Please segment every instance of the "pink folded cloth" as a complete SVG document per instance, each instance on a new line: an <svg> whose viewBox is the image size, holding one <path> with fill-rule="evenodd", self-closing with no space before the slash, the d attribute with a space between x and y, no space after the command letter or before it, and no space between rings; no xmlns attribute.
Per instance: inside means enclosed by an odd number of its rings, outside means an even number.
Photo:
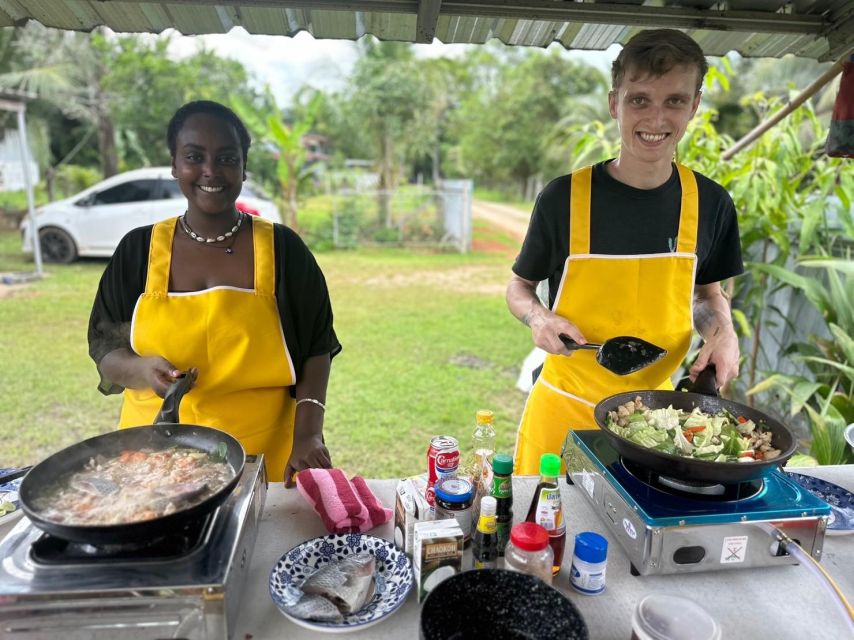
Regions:
<svg viewBox="0 0 854 640"><path fill-rule="evenodd" d="M327 530L331 533L365 532L390 520L393 512L382 504L370 490L362 476L355 476L349 481L341 469L308 469L298 472L296 480L297 488L321 518Z"/></svg>

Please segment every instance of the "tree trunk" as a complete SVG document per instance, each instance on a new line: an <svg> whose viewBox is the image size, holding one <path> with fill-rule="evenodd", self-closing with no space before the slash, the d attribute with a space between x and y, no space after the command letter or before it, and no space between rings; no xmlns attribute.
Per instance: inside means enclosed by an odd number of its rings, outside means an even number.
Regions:
<svg viewBox="0 0 854 640"><path fill-rule="evenodd" d="M47 194L49 202L55 202L55 176L56 172L54 168L50 166L48 166L45 172L45 177Z"/></svg>
<svg viewBox="0 0 854 640"><path fill-rule="evenodd" d="M104 178L108 178L118 173L118 160L116 147L114 126L108 113L102 112L97 123L98 131L98 143L101 160L102 173Z"/></svg>
<svg viewBox="0 0 854 640"><path fill-rule="evenodd" d="M441 185L441 172L440 170L441 154L440 144L437 140L432 157L432 179L434 187L438 189Z"/></svg>
<svg viewBox="0 0 854 640"><path fill-rule="evenodd" d="M290 220L290 226L295 231L299 231L298 218L298 205L296 189L291 189L287 196L288 200L288 216Z"/></svg>

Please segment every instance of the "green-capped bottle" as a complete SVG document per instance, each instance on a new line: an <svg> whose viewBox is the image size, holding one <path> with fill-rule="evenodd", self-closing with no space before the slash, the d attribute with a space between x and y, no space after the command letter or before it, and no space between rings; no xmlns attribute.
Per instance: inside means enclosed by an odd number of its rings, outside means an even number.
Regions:
<svg viewBox="0 0 854 640"><path fill-rule="evenodd" d="M561 460L559 456L551 453L541 455L540 466L540 481L536 489L526 518L527 522L534 522L542 526L549 532L549 542L554 554L552 573L556 575L560 569L566 541L566 525L563 518L560 489L558 483L560 472Z"/></svg>

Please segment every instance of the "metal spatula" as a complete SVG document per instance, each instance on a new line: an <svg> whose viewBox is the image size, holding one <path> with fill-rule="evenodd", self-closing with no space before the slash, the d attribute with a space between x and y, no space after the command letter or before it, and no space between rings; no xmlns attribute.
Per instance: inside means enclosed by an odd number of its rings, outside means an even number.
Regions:
<svg viewBox="0 0 854 640"><path fill-rule="evenodd" d="M584 345L580 345L565 334L561 334L560 337L565 346L571 351L578 350L595 350L597 363L617 375L626 375L644 368L658 361L667 354L666 350L639 338L630 336L621 336L610 339L601 344L588 343Z"/></svg>

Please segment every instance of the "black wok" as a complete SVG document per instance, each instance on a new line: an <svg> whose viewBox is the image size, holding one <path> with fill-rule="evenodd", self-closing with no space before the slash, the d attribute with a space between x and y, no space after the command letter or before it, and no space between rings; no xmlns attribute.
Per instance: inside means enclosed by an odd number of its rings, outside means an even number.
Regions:
<svg viewBox="0 0 854 640"><path fill-rule="evenodd" d="M229 496L239 480L245 463L245 452L241 444L231 435L213 428L195 425L177 424L179 402L192 384L194 376L188 374L174 383L167 393L155 424L118 430L91 438L73 445L54 454L33 467L20 484L19 498L23 511L37 527L57 537L67 540L98 545L137 542L162 536L164 532L180 530L184 525L210 513ZM73 525L54 522L41 516L34 506L34 500L68 474L82 469L87 462L96 455L111 457L118 455L124 450L138 450L144 448L157 451L178 446L195 448L213 454L221 451L225 444L225 459L235 472L232 479L224 486L201 502L157 518L124 524L100 525Z"/></svg>
<svg viewBox="0 0 854 640"><path fill-rule="evenodd" d="M791 431L779 421L755 409L718 397L715 385L715 368L710 366L697 377L691 391L664 391L652 390L625 392L608 397L599 402L594 409L594 417L598 426L608 437L621 456L661 475L700 482L733 483L756 479L772 473L797 451L797 442ZM780 456L771 460L740 463L736 462L714 462L673 455L641 446L623 438L609 429L606 423L608 412L639 396L645 406L652 408L665 408L669 406L690 412L696 407L709 414L715 414L725 409L735 416L742 416L772 432L772 445L781 451Z"/></svg>
<svg viewBox="0 0 854 640"><path fill-rule="evenodd" d="M430 592L421 609L420 618L420 640L456 640L470 638L488 638L495 640L534 638L541 640L588 640L589 633L582 615L572 601L560 592L533 575L501 569L485 569L476 571L465 571L445 579Z"/></svg>

